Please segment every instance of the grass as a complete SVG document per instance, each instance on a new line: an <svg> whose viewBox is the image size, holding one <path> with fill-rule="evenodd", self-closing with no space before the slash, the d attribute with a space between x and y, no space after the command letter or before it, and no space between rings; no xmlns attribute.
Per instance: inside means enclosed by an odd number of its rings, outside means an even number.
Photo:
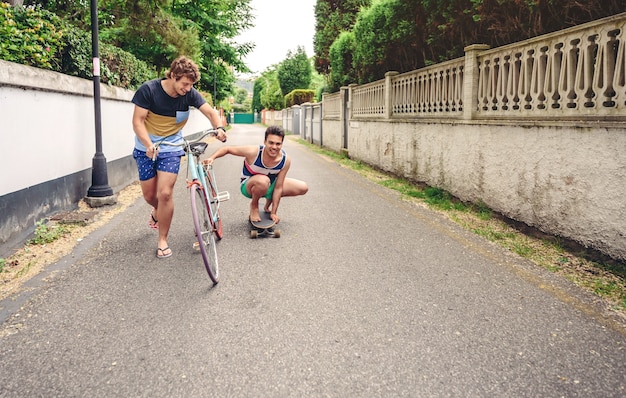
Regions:
<svg viewBox="0 0 626 398"><path fill-rule="evenodd" d="M59 224L49 224L41 220L36 223L34 234L34 238L30 239L28 243L32 245L44 245L52 242L58 239L69 232L69 228L67 225Z"/></svg>
<svg viewBox="0 0 626 398"><path fill-rule="evenodd" d="M493 242L551 272L561 275L580 287L606 300L613 310L626 314L626 264L582 247L574 242L553 236L544 234L525 225L503 217L492 210L484 203L463 203L445 190L417 183L380 171L361 162L352 160L344 153L340 154L321 148L299 139L300 144L308 146L311 150L330 158L387 188L397 191L410 200L420 202L441 213L464 228Z"/></svg>
<svg viewBox="0 0 626 398"><path fill-rule="evenodd" d="M25 248L7 259L0 257L0 273L4 274L0 280L0 284L5 284L13 280L22 278L28 274L41 256L41 251L48 252L52 249L48 245L52 244L71 233L75 225L58 224L54 222L48 222L45 220L36 221L33 237L27 241Z"/></svg>

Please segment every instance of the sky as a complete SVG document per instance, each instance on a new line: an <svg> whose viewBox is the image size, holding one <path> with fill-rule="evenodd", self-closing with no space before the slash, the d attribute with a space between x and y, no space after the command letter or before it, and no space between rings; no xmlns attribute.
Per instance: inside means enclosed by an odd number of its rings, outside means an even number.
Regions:
<svg viewBox="0 0 626 398"><path fill-rule="evenodd" d="M251 0L252 13L255 17L252 23L252 27L245 31L234 40L239 43L248 42L255 42L255 49L243 60L253 72L253 75L258 75L269 67L282 61L286 58L288 51L296 52L298 46L304 47L307 57L314 56L313 39L315 32L315 20L314 11L316 0Z"/></svg>

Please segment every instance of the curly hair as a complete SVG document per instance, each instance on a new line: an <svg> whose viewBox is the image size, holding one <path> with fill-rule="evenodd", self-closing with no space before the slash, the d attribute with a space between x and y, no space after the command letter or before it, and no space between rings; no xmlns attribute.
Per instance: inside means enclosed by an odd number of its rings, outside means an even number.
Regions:
<svg viewBox="0 0 626 398"><path fill-rule="evenodd" d="M166 74L166 78L173 78L177 81L184 77L187 77L195 83L200 79L200 74L198 66L192 60L185 56L180 56L173 61L171 65L170 69Z"/></svg>

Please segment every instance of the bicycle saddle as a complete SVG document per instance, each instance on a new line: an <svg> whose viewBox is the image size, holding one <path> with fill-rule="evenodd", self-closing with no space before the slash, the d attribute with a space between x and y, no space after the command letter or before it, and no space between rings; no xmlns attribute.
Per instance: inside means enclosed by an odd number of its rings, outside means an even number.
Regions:
<svg viewBox="0 0 626 398"><path fill-rule="evenodd" d="M191 150L194 155L198 156L204 153L208 144L204 142L198 142L190 144L190 146Z"/></svg>

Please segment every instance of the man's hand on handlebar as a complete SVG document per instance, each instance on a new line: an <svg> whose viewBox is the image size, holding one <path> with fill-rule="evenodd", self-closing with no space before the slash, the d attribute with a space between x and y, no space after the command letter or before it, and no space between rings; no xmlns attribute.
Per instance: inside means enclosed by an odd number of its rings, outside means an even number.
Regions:
<svg viewBox="0 0 626 398"><path fill-rule="evenodd" d="M158 153L158 148L153 145L152 145L146 149L146 156L154 160L157 157Z"/></svg>
<svg viewBox="0 0 626 398"><path fill-rule="evenodd" d="M217 133L217 134L216 138L222 142L226 142L227 138L227 136L224 128L222 127L216 129Z"/></svg>

